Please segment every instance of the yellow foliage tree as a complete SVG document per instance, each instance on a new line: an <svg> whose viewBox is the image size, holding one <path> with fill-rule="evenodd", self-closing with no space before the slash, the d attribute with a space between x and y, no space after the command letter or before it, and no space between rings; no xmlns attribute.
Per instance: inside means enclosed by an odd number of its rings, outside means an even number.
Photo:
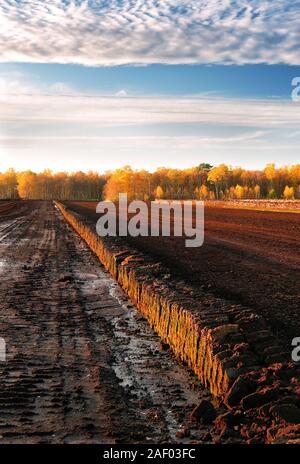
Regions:
<svg viewBox="0 0 300 464"><path fill-rule="evenodd" d="M243 187L239 185L238 184L235 188L236 198L239 199L245 198L244 197L244 187Z"/></svg>
<svg viewBox="0 0 300 464"><path fill-rule="evenodd" d="M257 183L254 188L255 196L256 199L259 199L260 197L260 192L261 190L259 185Z"/></svg>
<svg viewBox="0 0 300 464"><path fill-rule="evenodd" d="M209 191L207 186L203 184L199 189L199 196L200 200L207 200L209 197Z"/></svg>
<svg viewBox="0 0 300 464"><path fill-rule="evenodd" d="M294 199L295 195L294 188L292 187L286 186L284 190L283 195L285 199Z"/></svg>
<svg viewBox="0 0 300 464"><path fill-rule="evenodd" d="M158 199L162 199L164 195L164 192L161 186L157 186L155 190L155 197Z"/></svg>
<svg viewBox="0 0 300 464"><path fill-rule="evenodd" d="M22 172L18 173L17 177L18 185L18 192L20 197L25 199L34 198L34 191L36 186L35 182L36 178L36 174L29 170Z"/></svg>
<svg viewBox="0 0 300 464"><path fill-rule="evenodd" d="M224 164L222 164L217 167L212 169L208 174L208 182L210 182L214 184L216 193L216 198L219 199L221 194L221 190L223 190L227 183L229 174L229 170L227 166Z"/></svg>

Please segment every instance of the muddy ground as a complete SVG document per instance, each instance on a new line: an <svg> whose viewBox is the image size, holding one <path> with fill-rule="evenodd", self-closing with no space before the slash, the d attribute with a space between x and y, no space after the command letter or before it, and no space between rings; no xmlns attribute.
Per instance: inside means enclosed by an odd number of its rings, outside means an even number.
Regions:
<svg viewBox="0 0 300 464"><path fill-rule="evenodd" d="M122 291L83 242L66 223L50 202L29 202L10 217L6 215L0 218L0 335L6 341L6 362L0 362L0 443L173 443L206 443L219 441L211 426L197 424L190 418L191 410L203 399L211 399L209 393L202 388L194 375L176 361L150 330L147 323L130 303Z"/></svg>

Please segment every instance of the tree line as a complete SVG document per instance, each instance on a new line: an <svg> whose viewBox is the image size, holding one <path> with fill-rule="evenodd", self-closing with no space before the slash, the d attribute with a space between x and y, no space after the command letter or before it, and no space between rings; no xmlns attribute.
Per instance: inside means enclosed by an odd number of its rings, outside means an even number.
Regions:
<svg viewBox="0 0 300 464"><path fill-rule="evenodd" d="M232 167L224 164L214 167L206 162L195 167L181 170L162 167L151 173L145 170L134 170L129 166L102 174L92 171L85 173L80 171L73 173L62 172L54 173L48 169L38 174L29 170L20 172L10 169L0 175L0 198L48 199L73 200L99 200L104 198L113 201L117 200L119 193L127 192L129 200L136 199L151 200L156 198L161 199L198 199L202 200L229 199L258 199L271 198L300 199L300 164L289 166L277 167L273 164L269 164L262 170L247 170L240 167Z"/></svg>
<svg viewBox="0 0 300 464"><path fill-rule="evenodd" d="M300 164L276 168L275 164L269 164L262 170L248 170L238 167L233 168L224 164L214 167L206 162L196 167L182 170L177 169L159 168L153 173L144 170L136 171L129 166L117 170L110 174L104 188L104 194L105 198L113 201L117 200L118 194L126 191L130 199L142 199L146 200L155 198L162 199L197 199L201 200L230 199L258 199L268 198L273 199L280 198L293 199L300 198Z"/></svg>
<svg viewBox="0 0 300 464"><path fill-rule="evenodd" d="M0 198L12 198L35 199L49 200L53 199L68 200L88 200L93 199L97 200L102 198L104 186L107 180L106 177L96 172L89 171L88 173L80 172L71 173L63 172L54 173L50 170L45 170L39 174L29 170L21 172L16 172L13 168L0 174Z"/></svg>

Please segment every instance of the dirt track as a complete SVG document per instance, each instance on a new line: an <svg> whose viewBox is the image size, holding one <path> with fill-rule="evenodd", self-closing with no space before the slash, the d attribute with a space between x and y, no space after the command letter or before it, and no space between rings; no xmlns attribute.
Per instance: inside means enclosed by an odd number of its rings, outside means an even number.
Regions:
<svg viewBox="0 0 300 464"><path fill-rule="evenodd" d="M0 362L0 443L54 443L77 442L82 443L181 442L208 442L215 439L208 426L196 427L189 420L191 409L203 398L210 398L192 375L183 367L178 365L169 352L161 351L159 340L151 332L147 324L130 304L123 293L103 269L86 246L67 225L50 202L31 202L25 216L20 215L16 224L15 218L2 220L0 224L0 284L1 292L0 315L0 336L5 339L7 346L7 362ZM185 433L175 434L182 430L181 425L188 428L190 436L184 437Z"/></svg>

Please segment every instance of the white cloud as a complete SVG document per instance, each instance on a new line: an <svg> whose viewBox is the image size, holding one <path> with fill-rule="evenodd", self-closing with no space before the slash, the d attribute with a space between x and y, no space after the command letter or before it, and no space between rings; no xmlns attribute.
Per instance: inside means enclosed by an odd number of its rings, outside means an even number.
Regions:
<svg viewBox="0 0 300 464"><path fill-rule="evenodd" d="M0 0L0 61L5 62L25 62L76 63L90 66L105 65L162 63L270 63L300 64L299 46L300 42L300 14L299 1L279 0L147 0L102 1L98 0L52 0L38 1Z"/></svg>
<svg viewBox="0 0 300 464"><path fill-rule="evenodd" d="M64 82L55 82L52 84L48 84L45 82L35 81L35 76L31 76L30 74L19 71L0 72L0 101L9 97L20 97L20 95L26 96L40 96L41 94L48 95L76 95L77 93L70 85ZM32 83L32 77L34 78Z"/></svg>
<svg viewBox="0 0 300 464"><path fill-rule="evenodd" d="M23 73L13 72L0 75L3 84L2 95L0 85L0 170L13 165L22 169L29 166L33 169L49 166L55 169L75 169L72 163L75 156L78 169L95 168L101 158L99 169L103 170L120 166L126 162L136 167L149 166L153 167L172 163L179 167L197 164L201 153L214 163L220 163L224 159L233 164L246 164L254 157L262 163L281 160L284 152L285 162L296 162L298 136L300 124L300 105L291 101L271 100L227 99L211 95L192 97L129 97L121 91L115 96L95 96L82 94L69 87L64 81L49 85ZM82 153L88 153L88 157L82 157Z"/></svg>
<svg viewBox="0 0 300 464"><path fill-rule="evenodd" d="M127 92L125 90L121 90L119 91L114 95L117 97L125 97L127 96Z"/></svg>
<svg viewBox="0 0 300 464"><path fill-rule="evenodd" d="M262 139L268 132L260 131L254 131L247 133L243 133L233 136L162 136L116 136L112 137L94 136L28 136L21 137L11 136L0 136L0 142L9 144L22 144L25 142L47 142L51 141L55 143L71 141L78 142L89 142L93 144L100 141L103 146L109 146L116 147L116 145L120 143L124 146L126 145L130 148L139 147L151 147L158 146L167 148L172 144L176 146L176 149L185 148L185 149L199 146L210 145L222 145L225 143L248 142L252 140Z"/></svg>
<svg viewBox="0 0 300 464"><path fill-rule="evenodd" d="M63 82L57 82L55 83L50 85L49 88L49 92L55 94L61 95L68 94L73 94L75 93L71 86L70 86Z"/></svg>
<svg viewBox="0 0 300 464"><path fill-rule="evenodd" d="M248 100L217 98L169 97L128 97L124 96L104 97L92 97L74 93L69 95L53 93L53 95L40 95L32 88L28 96L25 91L17 95L1 95L6 104L0 106L0 122L20 122L46 124L53 122L59 123L96 124L103 127L161 124L197 124L253 127L265 129L274 128L292 128L297 129L300 125L300 105L291 101L267 100Z"/></svg>

